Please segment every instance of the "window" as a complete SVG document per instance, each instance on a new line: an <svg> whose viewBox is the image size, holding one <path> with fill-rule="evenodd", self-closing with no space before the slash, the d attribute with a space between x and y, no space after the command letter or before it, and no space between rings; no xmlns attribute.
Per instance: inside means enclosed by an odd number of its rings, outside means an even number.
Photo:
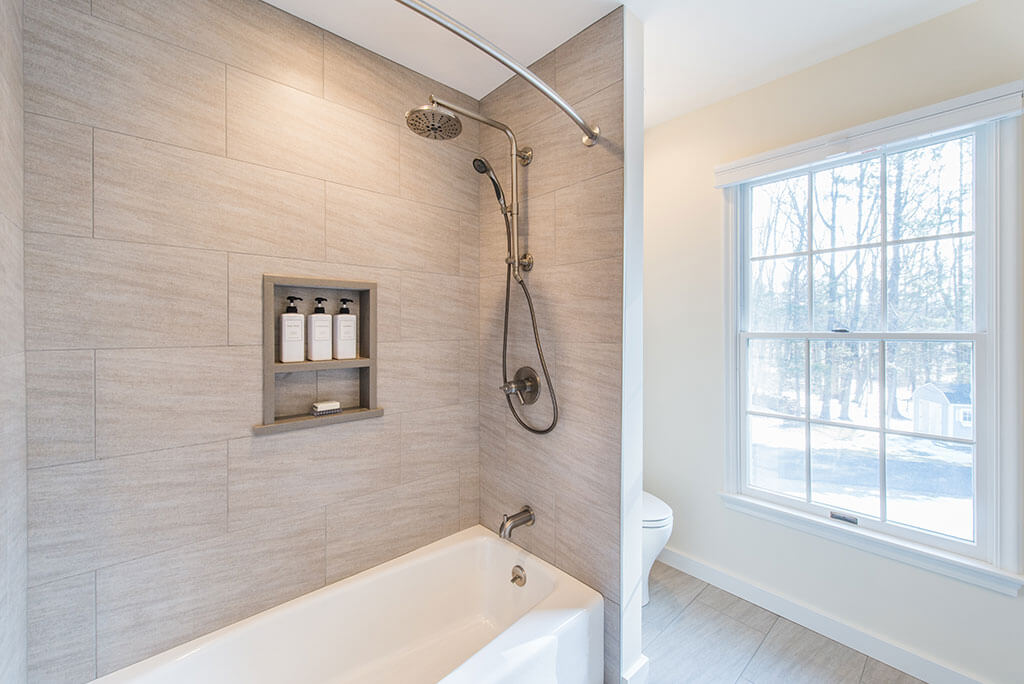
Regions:
<svg viewBox="0 0 1024 684"><path fill-rule="evenodd" d="M740 490L743 494L855 524L859 527L980 558L987 558L991 498L978 483L993 461L991 444L976 429L974 415L984 420L995 408L986 359L992 355L988 313L992 284L986 276L993 237L991 126L983 126L911 143L883 146L873 151L742 184L738 188L740 230L738 352Z"/></svg>

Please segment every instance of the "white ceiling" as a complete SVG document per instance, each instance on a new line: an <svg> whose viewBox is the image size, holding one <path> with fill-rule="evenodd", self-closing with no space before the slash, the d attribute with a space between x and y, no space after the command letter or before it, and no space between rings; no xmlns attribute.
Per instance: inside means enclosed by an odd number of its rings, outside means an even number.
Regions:
<svg viewBox="0 0 1024 684"><path fill-rule="evenodd" d="M625 4L645 23L645 92L646 124L650 126L796 71L977 0L626 0ZM479 99L510 77L507 69L460 39L393 0L269 0L273 5ZM431 0L435 6L469 26L527 66L616 7L617 0Z"/></svg>

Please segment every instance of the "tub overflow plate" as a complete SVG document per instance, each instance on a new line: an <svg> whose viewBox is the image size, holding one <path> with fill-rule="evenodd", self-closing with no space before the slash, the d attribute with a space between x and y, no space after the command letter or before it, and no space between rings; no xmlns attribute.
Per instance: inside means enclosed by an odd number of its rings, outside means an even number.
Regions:
<svg viewBox="0 0 1024 684"><path fill-rule="evenodd" d="M525 585L527 580L525 571L521 565L515 565L512 569L511 583L521 587Z"/></svg>

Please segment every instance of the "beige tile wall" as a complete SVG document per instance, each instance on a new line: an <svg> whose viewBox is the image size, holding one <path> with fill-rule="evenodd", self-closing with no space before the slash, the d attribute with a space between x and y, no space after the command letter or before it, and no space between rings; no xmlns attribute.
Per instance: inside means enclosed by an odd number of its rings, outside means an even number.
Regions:
<svg viewBox="0 0 1024 684"><path fill-rule="evenodd" d="M596 148L583 147L579 128L517 76L481 100L481 111L512 126L521 144L535 150L534 163L519 172L524 201L520 219L522 244L538 261L526 278L534 297L545 351L559 400L560 422L553 433L540 437L527 433L509 416L499 386L504 285L504 230L489 181L479 182L480 234L480 521L494 530L502 514L531 503L538 517L536 526L516 530L517 542L599 590L605 597L606 682L619 682L618 640L623 206L623 163L622 12L617 10L539 60L532 69L554 86L588 120L599 124L602 137ZM513 290L510 370L528 364L539 369L523 297ZM482 130L480 146L500 178L508 177L508 150L502 135ZM524 412L536 424L545 424L551 412L546 397Z"/></svg>
<svg viewBox="0 0 1024 684"><path fill-rule="evenodd" d="M0 682L24 682L26 670L26 420L23 285L23 154L22 0L0 0Z"/></svg>
<svg viewBox="0 0 1024 684"><path fill-rule="evenodd" d="M478 365L479 296L478 193L471 162L479 145L478 128L470 125L455 145L422 140L406 133L402 115L433 92L475 109L476 101L255 0L96 0L91 3L25 0L26 239L29 606L29 681L83 682L479 522ZM250 430L261 416L261 279L266 272L378 282L381 419L258 438ZM0 189L4 286L0 290L0 318L21 318L21 200L5 177ZM352 373L290 375L280 399L296 407L352 391ZM0 387L22 387L24 332L6 325L0 331ZM5 525L21 511L20 543L25 544L25 495L3 496ZM25 398L4 395L2 415L26 420ZM4 113L0 135L21 139L20 122ZM21 0L0 0L9 13ZM19 439L5 423L4 439Z"/></svg>
<svg viewBox="0 0 1024 684"><path fill-rule="evenodd" d="M516 540L606 595L607 672L617 682L619 443L622 221L621 12L613 13L539 61L534 68L603 129L600 146L587 150L570 121L516 78L478 102L255 0L95 0L91 3L25 0L25 286L27 347L8 327L0 338L5 374L27 373L27 400L9 396L28 419L29 681L85 681L482 521L495 528L501 514L531 502L539 522ZM379 283L379 398L387 413L380 419L258 439L250 431L260 415L260 286L263 272L369 280ZM500 379L503 229L489 188L469 164L483 150L502 178L507 169L500 138L467 120L463 135L447 145L421 139L404 129L403 112L433 93L506 120L538 159L523 174L523 236L539 265L529 277L563 416L559 428L546 438L529 435L515 424L495 391ZM349 373L289 376L279 398L290 406L351 391ZM511 366L536 365L523 298L514 299ZM21 201L0 233L12 246L4 272L21 279ZM20 287L0 308L21 315ZM550 408L543 401L526 413L539 423Z"/></svg>

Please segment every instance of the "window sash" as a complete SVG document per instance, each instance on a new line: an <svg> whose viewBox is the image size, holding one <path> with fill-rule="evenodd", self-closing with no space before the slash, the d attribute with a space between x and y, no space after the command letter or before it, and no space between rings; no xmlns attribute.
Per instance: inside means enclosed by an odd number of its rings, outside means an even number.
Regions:
<svg viewBox="0 0 1024 684"><path fill-rule="evenodd" d="M811 448L806 440L804 446L806 494L803 501L749 485L749 453L748 416L755 415L785 419L812 425L824 425L860 429L876 433L924 437L974 445L974 542L963 540L889 521L886 514L885 439L880 439L879 458L880 518L876 520L857 513L858 527L986 561L992 561L995 527L993 523L995 427L994 369L989 366L991 358L989 327L991 299L989 274L995 264L991 234L995 232L991 184L994 176L993 123L936 136L894 144L853 156L823 162L744 183L733 190L738 205L735 217L738 227L736 327L733 344L739 366L735 391L736 440L733 451L738 462L732 466L738 477L738 492L804 512L828 516L831 511L845 510L812 502L810 494ZM880 342L879 375L881 406L878 428L786 415L749 409L747 354L747 341L758 339L873 341ZM965 440L889 429L884 422L885 380L884 342L904 340L937 341L969 341L974 343L974 440ZM974 332L888 332L887 254L889 245L974 236ZM974 135L974 231L898 240L888 240L887 156L968 136ZM812 264L815 255L860 249L868 247L880 248L880 330L843 333L812 330L814 315ZM867 244L814 250L814 173L875 158L880 160L879 186L880 240ZM750 332L747 328L751 265L762 259L805 256L808 260L807 330ZM808 184L808 231L805 250L788 254L768 255L751 258L751 188L764 184L806 176ZM810 369L805 367L805 385L810 385ZM810 386L805 386L805 401L810 402ZM805 364L811 363L808 349Z"/></svg>

